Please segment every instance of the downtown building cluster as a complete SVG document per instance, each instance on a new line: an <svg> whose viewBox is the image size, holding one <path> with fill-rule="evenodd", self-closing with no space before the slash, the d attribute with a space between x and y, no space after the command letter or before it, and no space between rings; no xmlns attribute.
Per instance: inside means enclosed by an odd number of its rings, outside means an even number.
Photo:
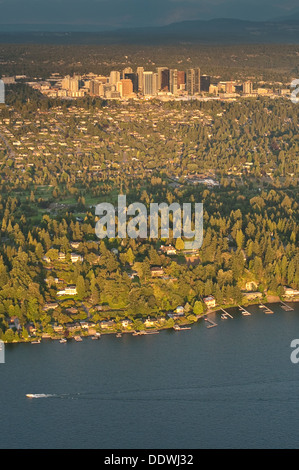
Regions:
<svg viewBox="0 0 299 470"><path fill-rule="evenodd" d="M211 76L201 74L200 68L191 68L184 71L176 69L170 69L166 67L159 67L154 71L148 71L141 67L137 67L135 73L131 67L127 67L122 71L111 71L109 76L103 76L90 73L83 76L75 75L73 77L67 76L57 82L56 87L50 89L59 97L79 98L88 95L100 97L106 99L126 99L142 97L148 98L155 97L187 97L205 94L210 94L216 96L222 93L233 95L238 92L249 95L253 93L253 85L251 81L247 81L243 83L237 83L233 81L225 82L212 82Z"/></svg>
<svg viewBox="0 0 299 470"><path fill-rule="evenodd" d="M276 95L272 89L262 87L253 90L253 82L247 79L223 81L219 78L201 74L200 68L190 68L185 71L163 67L157 67L156 71L145 70L144 67L139 67L134 71L130 66L121 71L113 70L108 76L91 73L62 77L57 73L53 73L47 80L25 81L28 85L50 98L62 98L69 99L82 98L86 96L98 97L104 99L119 99L123 100L134 99L147 99L156 98L162 100L188 100L193 98L214 99L234 99L240 96ZM289 89L279 89L278 95L284 95L289 94ZM15 84L15 77L3 77L6 84L11 78Z"/></svg>

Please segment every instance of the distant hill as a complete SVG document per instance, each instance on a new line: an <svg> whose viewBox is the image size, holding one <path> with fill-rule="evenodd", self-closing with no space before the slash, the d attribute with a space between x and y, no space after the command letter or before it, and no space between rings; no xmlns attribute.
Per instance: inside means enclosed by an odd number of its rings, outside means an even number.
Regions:
<svg viewBox="0 0 299 470"><path fill-rule="evenodd" d="M159 27L129 28L112 31L79 32L75 31L55 32L13 31L7 32L0 29L0 43L34 43L57 44L138 44L142 45L169 44L198 44L247 44L251 43L256 44L260 43L269 44L299 44L299 20L295 14L293 19L280 19L259 22L234 19L217 19L206 21L197 20L181 22Z"/></svg>

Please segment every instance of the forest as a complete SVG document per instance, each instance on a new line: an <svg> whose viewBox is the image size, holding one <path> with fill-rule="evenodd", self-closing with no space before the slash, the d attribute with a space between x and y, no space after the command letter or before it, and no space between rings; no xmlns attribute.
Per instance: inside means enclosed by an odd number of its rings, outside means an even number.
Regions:
<svg viewBox="0 0 299 470"><path fill-rule="evenodd" d="M245 300L246 283L253 282L262 295L284 296L284 286L299 289L298 203L298 107L289 101L264 98L234 102L146 103L105 102L88 98L69 102L46 99L22 85L7 93L7 104L0 109L0 221L0 338L6 341L28 340L31 335L28 325L39 335L45 332L52 336L56 325L62 325L65 332L72 324L87 318L101 330L101 321L113 321L116 332L124 319L130 319L135 330L142 330L147 317L164 322L172 327L174 320L168 316L180 305L184 306L186 322L192 322L207 309L203 298L212 295L218 305L237 305ZM183 239L96 239L94 205L103 201L117 203L117 194L126 194L128 202L141 201L148 207L151 202L202 202L204 206L204 241L200 250L194 254L186 253ZM170 256L161 251L161 246L174 246L177 254ZM75 286L76 294L57 295L68 286ZM213 179L217 184L210 186L201 181L200 177ZM164 274L155 277L151 268L159 266ZM81 257L79 261L73 262L74 252Z"/></svg>

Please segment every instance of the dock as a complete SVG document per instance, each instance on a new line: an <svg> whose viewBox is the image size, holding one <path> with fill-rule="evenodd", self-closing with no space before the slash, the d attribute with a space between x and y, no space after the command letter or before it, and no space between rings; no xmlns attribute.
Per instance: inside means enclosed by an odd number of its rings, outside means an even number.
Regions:
<svg viewBox="0 0 299 470"><path fill-rule="evenodd" d="M207 318L205 318L205 321L209 323L210 324L206 327L208 328L212 328L217 326L217 324L211 320Z"/></svg>
<svg viewBox="0 0 299 470"><path fill-rule="evenodd" d="M252 314L243 307L239 305L239 307L238 305L240 312L241 310L242 315L246 316L250 316Z"/></svg>
<svg viewBox="0 0 299 470"><path fill-rule="evenodd" d="M288 311L295 311L293 310L295 309L290 306L281 301L281 305L280 305L283 310Z"/></svg>
<svg viewBox="0 0 299 470"><path fill-rule="evenodd" d="M223 313L222 317L225 319L227 319L227 317L230 317L232 320L233 318L234 317L225 310L221 308L222 309L220 309Z"/></svg>
<svg viewBox="0 0 299 470"><path fill-rule="evenodd" d="M268 307L263 304L261 304L260 303L259 308L264 309L264 313L267 314L272 314L275 312L273 311Z"/></svg>

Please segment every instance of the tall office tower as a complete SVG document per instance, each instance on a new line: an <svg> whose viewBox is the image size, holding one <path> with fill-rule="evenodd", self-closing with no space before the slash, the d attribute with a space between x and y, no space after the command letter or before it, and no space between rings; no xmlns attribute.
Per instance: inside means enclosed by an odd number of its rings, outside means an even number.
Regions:
<svg viewBox="0 0 299 470"><path fill-rule="evenodd" d="M5 84L3 80L0 80L0 104L4 104L5 102Z"/></svg>
<svg viewBox="0 0 299 470"><path fill-rule="evenodd" d="M196 68L194 74L194 89L195 93L200 93L201 89L201 77L200 68Z"/></svg>
<svg viewBox="0 0 299 470"><path fill-rule="evenodd" d="M146 95L153 95L154 89L154 76L153 72L149 71L145 71L147 72L143 72L143 94Z"/></svg>
<svg viewBox="0 0 299 470"><path fill-rule="evenodd" d="M133 69L131 67L127 67L123 70L122 75L123 80L125 78L125 74L128 74L133 73Z"/></svg>
<svg viewBox="0 0 299 470"><path fill-rule="evenodd" d="M141 92L143 92L143 77L144 69L143 67L139 67L137 68L138 84L138 90Z"/></svg>
<svg viewBox="0 0 299 470"><path fill-rule="evenodd" d="M133 93L133 84L131 80L129 79L124 79L120 80L121 81L117 83L117 91L121 92L120 93L120 96L125 98L131 96Z"/></svg>
<svg viewBox="0 0 299 470"><path fill-rule="evenodd" d="M235 87L233 82L231 81L227 82L226 81L226 85L225 89L226 93L234 93L235 91Z"/></svg>
<svg viewBox="0 0 299 470"><path fill-rule="evenodd" d="M91 80L89 86L90 94L95 96L99 96L100 94L100 82L93 80Z"/></svg>
<svg viewBox="0 0 299 470"><path fill-rule="evenodd" d="M177 93L177 88L178 90L177 83L177 69L171 69L170 72L169 88L171 93L174 95L178 94Z"/></svg>
<svg viewBox="0 0 299 470"><path fill-rule="evenodd" d="M170 85L170 70L168 69L164 69L161 74L161 90L164 91L169 91Z"/></svg>
<svg viewBox="0 0 299 470"><path fill-rule="evenodd" d="M157 94L159 90L159 86L158 73L153 73L153 95L156 95Z"/></svg>
<svg viewBox="0 0 299 470"><path fill-rule="evenodd" d="M163 89L162 86L162 77L163 71L165 71L169 69L166 67L159 67L157 68L158 78L158 90L162 90Z"/></svg>
<svg viewBox="0 0 299 470"><path fill-rule="evenodd" d="M178 71L177 74L177 86L179 90L184 88L186 83L186 75L184 71Z"/></svg>
<svg viewBox="0 0 299 470"><path fill-rule="evenodd" d="M62 89L69 90L70 88L70 81L71 79L69 75L65 77L64 78L61 83Z"/></svg>
<svg viewBox="0 0 299 470"><path fill-rule="evenodd" d="M247 81L243 83L243 85L242 90L244 94L252 94L253 92L253 83L251 81Z"/></svg>
<svg viewBox="0 0 299 470"><path fill-rule="evenodd" d="M110 75L109 82L111 85L115 85L116 83L120 81L120 72L116 71L111 71Z"/></svg>
<svg viewBox="0 0 299 470"><path fill-rule="evenodd" d="M201 91L208 92L209 92L209 88L211 83L211 77L207 75L202 75L200 79L200 83Z"/></svg>
<svg viewBox="0 0 299 470"><path fill-rule="evenodd" d="M200 92L201 90L201 79L200 70L201 69L198 68L194 69L188 69L187 72L186 82L186 86L188 93L188 94L193 95Z"/></svg>
<svg viewBox="0 0 299 470"><path fill-rule="evenodd" d="M125 73L124 75L124 79L128 79L132 81L133 87L133 92L136 93L138 92L138 75L135 73Z"/></svg>

